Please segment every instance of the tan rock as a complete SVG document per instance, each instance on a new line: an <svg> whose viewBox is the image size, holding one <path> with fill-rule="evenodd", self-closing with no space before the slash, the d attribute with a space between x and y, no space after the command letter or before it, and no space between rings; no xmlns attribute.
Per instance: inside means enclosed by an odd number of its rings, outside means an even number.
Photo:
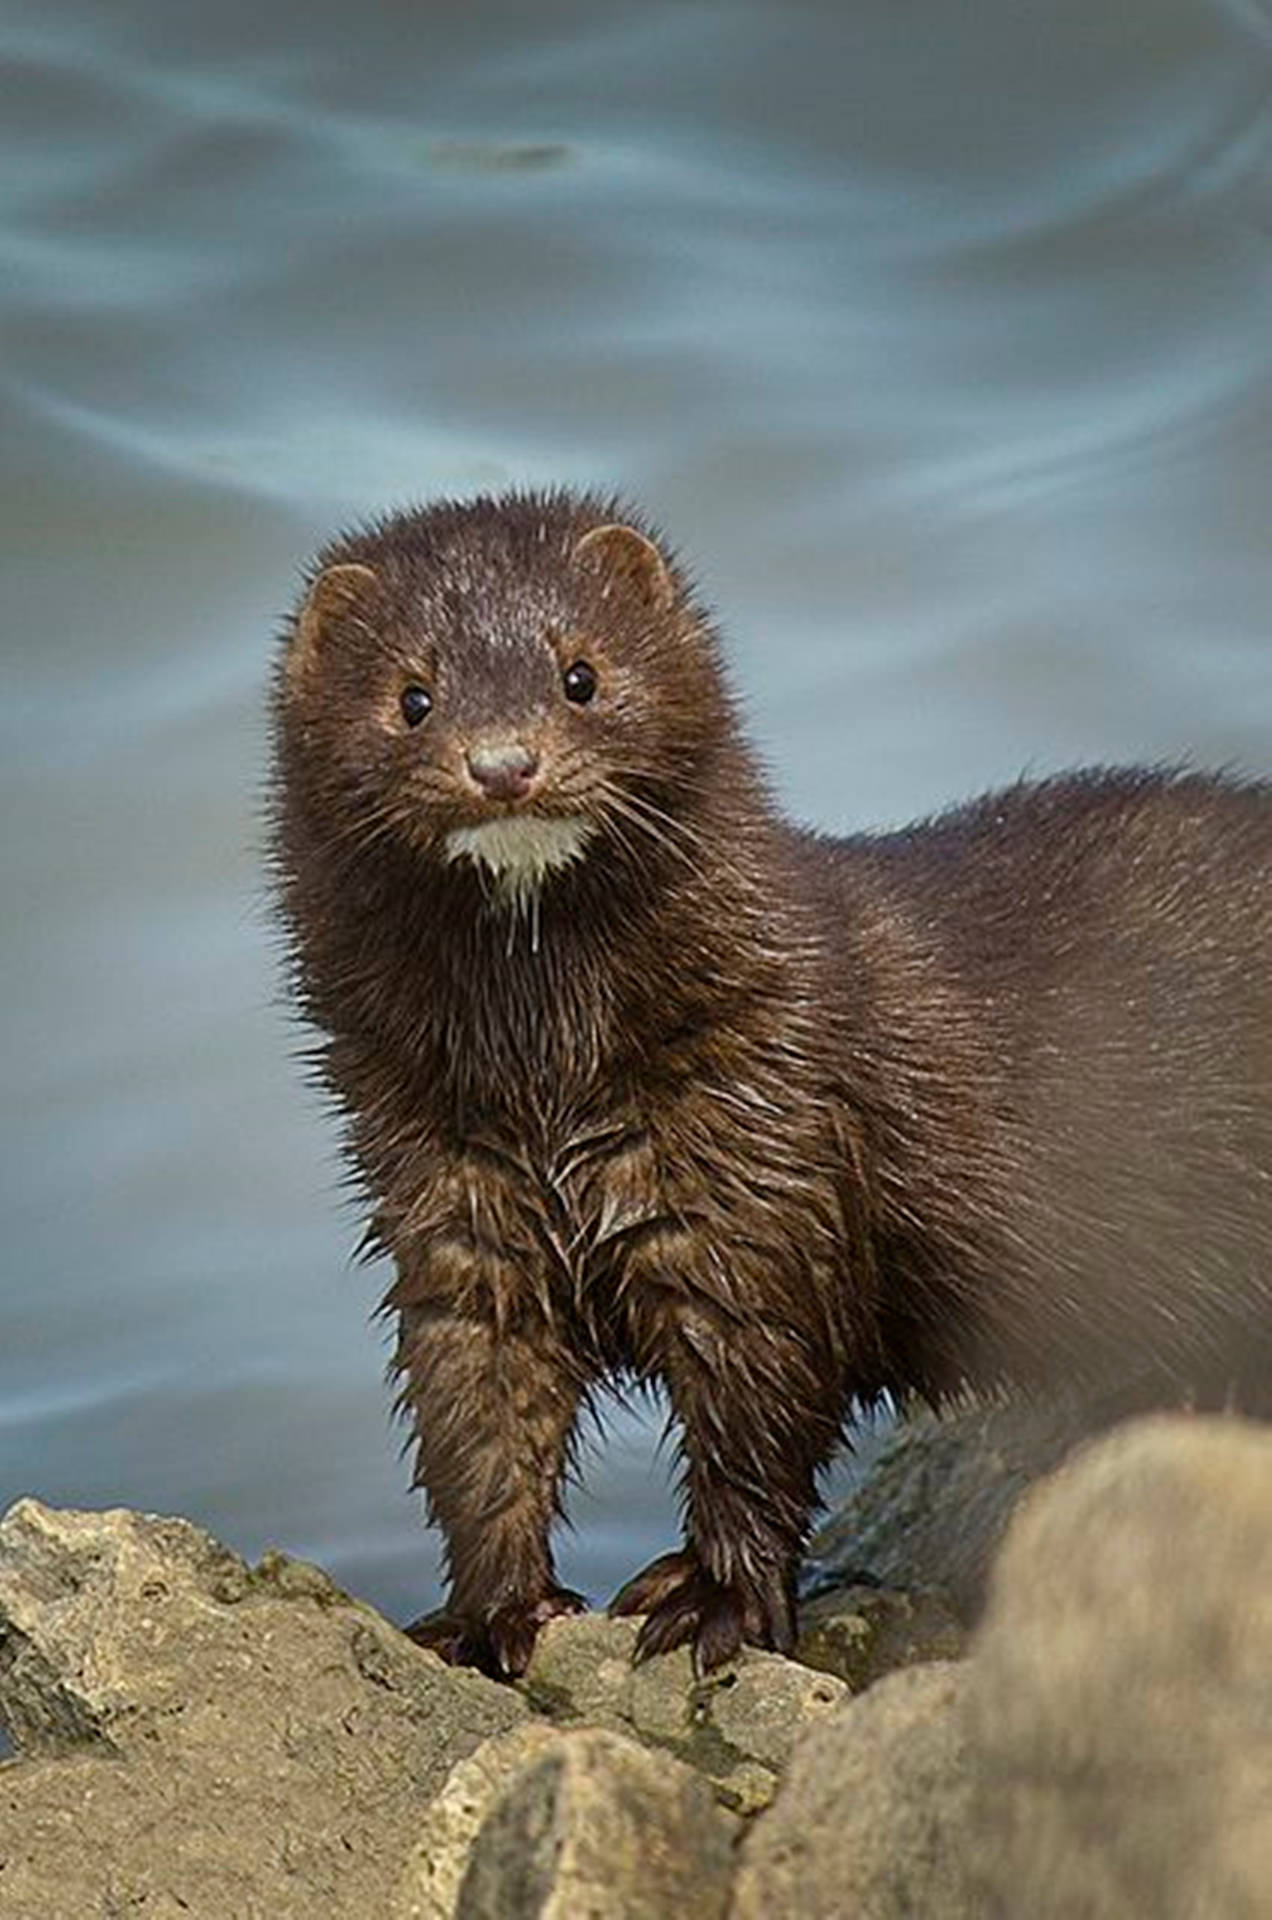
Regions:
<svg viewBox="0 0 1272 1920"><path fill-rule="evenodd" d="M667 1750L716 1781L728 1805L750 1813L771 1799L779 1772L800 1736L835 1710L849 1693L840 1679L771 1654L746 1648L734 1662L702 1679L695 1676L687 1648L634 1666L631 1661L640 1622L597 1615L554 1620L540 1637L525 1683L529 1701L561 1725L594 1724L629 1734L649 1746Z"/></svg>
<svg viewBox="0 0 1272 1920"><path fill-rule="evenodd" d="M457 1758L527 1717L518 1695L478 1676L450 1671L315 1571L273 1555L255 1572L191 1524L126 1513L59 1513L24 1500L0 1524L0 1712L24 1754L0 1769L0 1910L7 1920L38 1920L140 1911L197 1920L310 1920L314 1914L354 1920L385 1910L423 1814Z"/></svg>
<svg viewBox="0 0 1272 1920"><path fill-rule="evenodd" d="M667 1755L658 1755L611 1731L601 1729L558 1732L552 1745L526 1759L503 1787L477 1833L454 1912L457 1920L723 1920L728 1901L738 1821L717 1804L709 1783Z"/></svg>
<svg viewBox="0 0 1272 1920"><path fill-rule="evenodd" d="M799 1744L773 1806L759 1817L743 1848L730 1920L951 1920L983 1920L983 1911L968 1885L961 1856L969 1790L959 1704L967 1676L964 1664L934 1663L897 1672L843 1707Z"/></svg>
<svg viewBox="0 0 1272 1920"><path fill-rule="evenodd" d="M1272 1911L1272 1430L1234 1419L1161 1417L1137 1423L1093 1447L1028 1498L1016 1518L994 1575L990 1610L976 1648L966 1708L978 1766L970 1856L978 1863L986 1916L1097 1920L1261 1920Z"/></svg>
<svg viewBox="0 0 1272 1920"><path fill-rule="evenodd" d="M453 1920L475 1836L507 1781L545 1751L559 1751L560 1735L545 1723L532 1721L486 1740L467 1758L457 1763L429 1808L407 1860L392 1908L391 1920Z"/></svg>

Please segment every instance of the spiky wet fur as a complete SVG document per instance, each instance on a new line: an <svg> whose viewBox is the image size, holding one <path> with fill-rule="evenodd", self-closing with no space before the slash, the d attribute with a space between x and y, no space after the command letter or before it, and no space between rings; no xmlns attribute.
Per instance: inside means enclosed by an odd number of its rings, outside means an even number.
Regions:
<svg viewBox="0 0 1272 1920"><path fill-rule="evenodd" d="M1272 806L1268 788L1199 776L1125 770L1022 785L899 834L830 841L783 822L738 727L708 617L671 561L672 603L571 559L589 528L640 517L614 501L556 493L514 495L396 515L333 544L314 567L370 566L381 584L373 606L333 613L311 673L277 676L276 858L301 1007L323 1032L322 1073L346 1113L350 1151L374 1205L373 1240L393 1257L402 1399L418 1431L417 1478L446 1537L451 1589L439 1646L503 1672L523 1667L539 1620L575 1601L556 1586L549 1539L580 1413L601 1385L625 1377L664 1382L680 1432L686 1547L633 1584L625 1603L648 1610L645 1651L690 1640L708 1666L748 1640L789 1645L794 1573L825 1464L853 1399L1137 1372L1164 1396L1182 1387L1264 1390L1272 1293ZM577 857L512 890L446 846L471 823L429 756L490 719L539 728L553 777L544 808L587 823ZM425 669L449 689L419 732L395 731L393 688ZM582 712L545 692L569 650L599 662L602 695Z"/></svg>

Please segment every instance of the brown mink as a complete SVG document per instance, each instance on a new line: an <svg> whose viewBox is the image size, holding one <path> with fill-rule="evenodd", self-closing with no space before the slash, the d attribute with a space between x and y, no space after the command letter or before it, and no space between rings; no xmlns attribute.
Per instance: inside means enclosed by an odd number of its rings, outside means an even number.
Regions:
<svg viewBox="0 0 1272 1920"><path fill-rule="evenodd" d="M795 1571L825 1464L856 1401L1138 1376L1162 1399L1189 1392L1266 1404L1272 1342L1272 787L1189 773L1096 770L1013 787L900 832L832 840L783 821L737 722L711 621L660 539L613 499L525 492L401 513L336 540L317 558L276 679L276 861L301 1007L322 1032L321 1073L344 1111L350 1152L373 1204L372 1243L392 1255L402 1399L418 1434L417 1479L447 1540L448 1609L422 1636L452 1657L515 1675L547 1617L583 1604L556 1583L549 1540L581 1410L607 1381L662 1381L679 1429L686 1540L623 1589L619 1609L646 1613L641 1654L689 1643L708 1668L747 1642L790 1646Z"/></svg>

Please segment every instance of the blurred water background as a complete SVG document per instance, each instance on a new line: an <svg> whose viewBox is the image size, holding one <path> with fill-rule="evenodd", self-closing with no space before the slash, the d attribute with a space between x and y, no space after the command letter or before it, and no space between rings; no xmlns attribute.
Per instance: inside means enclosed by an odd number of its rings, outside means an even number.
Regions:
<svg viewBox="0 0 1272 1920"><path fill-rule="evenodd" d="M333 1130L290 1058L298 1037L278 1003L260 860L264 689L272 636L307 551L339 523L400 500L555 479L618 487L644 501L691 557L723 616L751 721L791 810L833 829L898 822L996 782L1081 761L1192 759L1272 773L1272 23L1256 0L1159 0L1151 7L889 0L613 4L604 0L437 6L9 0L0 14L0 536L3 540L3 1287L0 1304L0 1495L186 1512L250 1555L278 1541L402 1617L435 1599L435 1568L389 1427L384 1332L369 1321L384 1275L349 1266L360 1223L337 1199ZM562 1558L566 1578L598 1597L671 1538L673 1519L646 1423L621 1417L595 1465Z"/></svg>

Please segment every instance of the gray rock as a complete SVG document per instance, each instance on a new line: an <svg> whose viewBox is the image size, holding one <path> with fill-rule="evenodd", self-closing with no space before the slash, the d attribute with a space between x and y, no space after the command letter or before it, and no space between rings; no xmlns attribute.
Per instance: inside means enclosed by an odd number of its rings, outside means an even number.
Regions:
<svg viewBox="0 0 1272 1920"><path fill-rule="evenodd" d="M857 1694L888 1673L915 1664L961 1658L967 1650L968 1634L942 1593L936 1590L906 1592L851 1586L822 1594L800 1606L796 1661L839 1677Z"/></svg>
<svg viewBox="0 0 1272 1920"><path fill-rule="evenodd" d="M803 1732L826 1718L847 1696L848 1689L840 1679L768 1653L745 1649L736 1661L701 1680L695 1677L687 1648L633 1667L632 1656L640 1622L597 1615L554 1620L540 1636L525 1684L530 1702L560 1725L590 1724L630 1734L648 1746L666 1749L715 1781L726 1804L746 1813L771 1799L779 1772Z"/></svg>
<svg viewBox="0 0 1272 1920"><path fill-rule="evenodd" d="M800 1743L773 1806L759 1817L744 1845L730 1918L734 1920L962 1920L983 1920L983 1908L968 1882L963 1853L969 1791L960 1704L967 1668L958 1663L934 1663L896 1673L844 1706Z"/></svg>
<svg viewBox="0 0 1272 1920"><path fill-rule="evenodd" d="M995 1571L990 1608L974 1654L966 1723L977 1754L970 1856L978 1865L985 1915L1038 1920L1127 1920L1257 1920L1272 1913L1272 1430L1232 1419L1163 1417L1131 1426L1083 1454L1023 1504Z"/></svg>
<svg viewBox="0 0 1272 1920"><path fill-rule="evenodd" d="M456 1920L722 1920L728 1902L738 1821L718 1806L708 1783L690 1769L608 1730L579 1730L552 1734L553 1744L527 1758L499 1792L476 1837L455 1908Z"/></svg>
<svg viewBox="0 0 1272 1920"><path fill-rule="evenodd" d="M938 1415L918 1411L899 1422L893 1434L880 1445L859 1486L814 1537L809 1550L814 1593L839 1587L866 1573L885 1588L942 1595L958 1622L973 1625L982 1610L989 1568L1016 1503L1028 1488L1056 1468L1076 1446L1124 1418L1140 1398L1134 1392L1113 1396L966 1404Z"/></svg>
<svg viewBox="0 0 1272 1920"><path fill-rule="evenodd" d="M0 1911L16 1920L129 1912L250 1920L255 1916L358 1916L385 1911L422 1816L456 1760L526 1718L526 1706L512 1690L445 1667L315 1571L273 1555L255 1572L191 1524L126 1513L59 1513L23 1500L0 1522L0 1713L25 1756L0 1768Z"/></svg>

